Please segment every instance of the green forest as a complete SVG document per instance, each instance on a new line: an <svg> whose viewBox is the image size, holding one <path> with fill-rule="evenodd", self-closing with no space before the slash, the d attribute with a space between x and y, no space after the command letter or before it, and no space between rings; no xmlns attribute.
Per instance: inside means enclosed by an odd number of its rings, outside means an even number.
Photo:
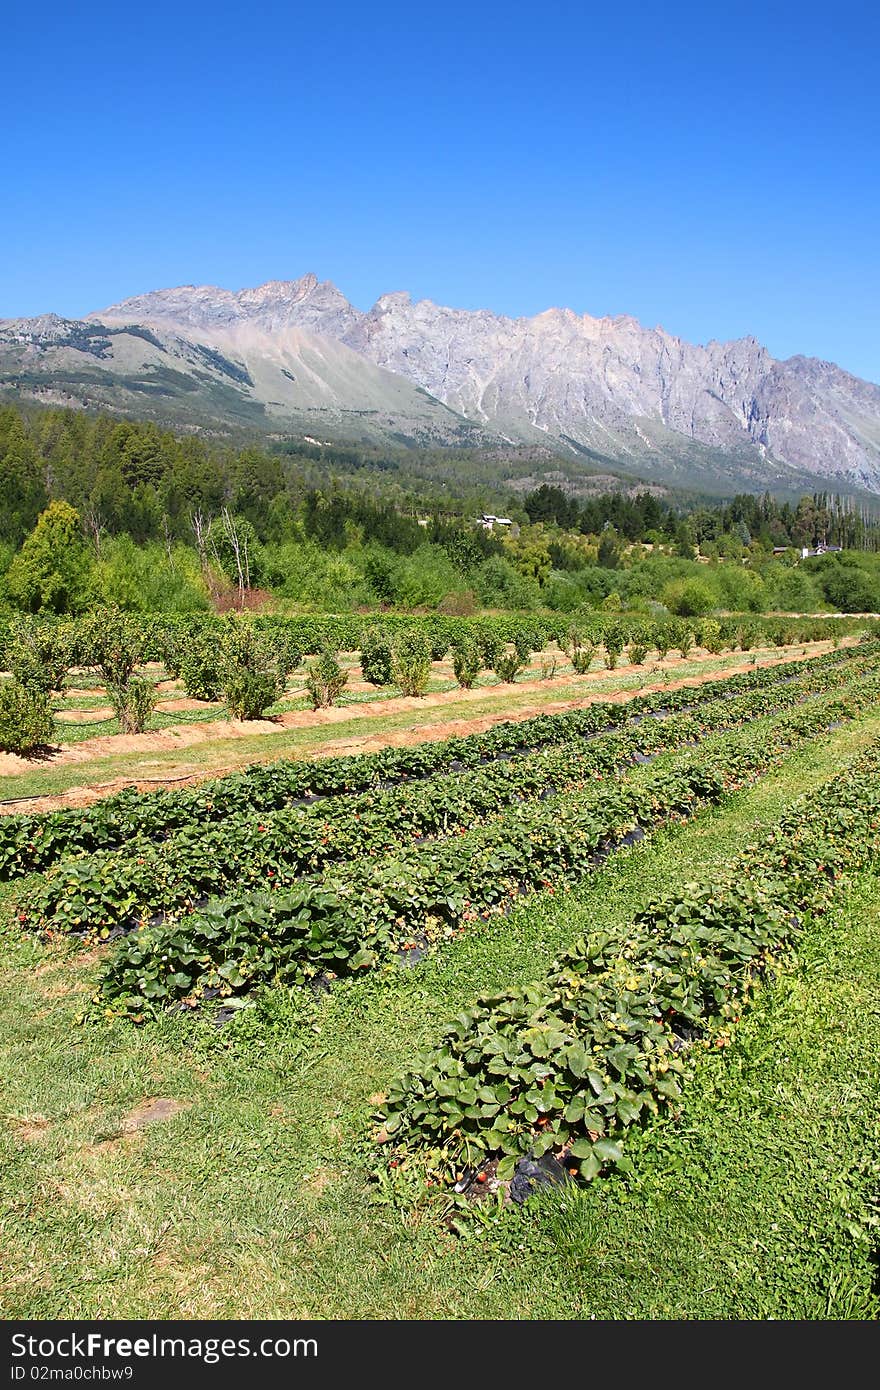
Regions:
<svg viewBox="0 0 880 1390"><path fill-rule="evenodd" d="M688 618L716 612L880 611L880 525L840 497L819 492L795 502L745 494L722 502L667 495L646 486L579 497L547 482L528 491L465 485L465 460L437 453L407 472L392 454L282 442L270 447L233 447L192 434L178 436L157 426L68 410L0 410L0 606L7 612L78 614L99 603L137 612L186 613L251 606L306 613L393 609L467 616L484 611L667 611ZM501 513L511 524L489 528L478 524L481 512Z"/></svg>

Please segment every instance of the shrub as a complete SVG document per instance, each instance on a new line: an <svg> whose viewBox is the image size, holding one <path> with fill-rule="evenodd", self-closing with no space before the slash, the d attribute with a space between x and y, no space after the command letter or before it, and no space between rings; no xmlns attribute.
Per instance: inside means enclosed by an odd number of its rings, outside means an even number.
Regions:
<svg viewBox="0 0 880 1390"><path fill-rule="evenodd" d="M585 674L590 670L595 654L595 646L591 643L586 643L573 649L571 655L572 664L577 674Z"/></svg>
<svg viewBox="0 0 880 1390"><path fill-rule="evenodd" d="M700 624L699 633L699 641L701 646L710 653L716 655L720 653L722 649L721 626L718 622L712 619L706 619Z"/></svg>
<svg viewBox="0 0 880 1390"><path fill-rule="evenodd" d="M625 638L621 625L617 623L609 623L603 634L603 643L605 650L605 665L610 670L616 668L620 656L624 648Z"/></svg>
<svg viewBox="0 0 880 1390"><path fill-rule="evenodd" d="M409 630L401 634L395 642L393 650L392 669L392 677L394 682L405 696L417 697L423 695L428 683L431 667L431 654L427 639L421 631Z"/></svg>
<svg viewBox="0 0 880 1390"><path fill-rule="evenodd" d="M177 644L173 660L188 696L209 701L218 699L223 689L222 651L217 632L207 628L194 628L187 632L182 640Z"/></svg>
<svg viewBox="0 0 880 1390"><path fill-rule="evenodd" d="M480 653L481 664L483 668L494 668L496 662L504 651L504 644L496 630L485 627L474 633Z"/></svg>
<svg viewBox="0 0 880 1390"><path fill-rule="evenodd" d="M81 624L79 635L80 654L83 664L99 668L109 691L124 688L140 662L144 659L145 645L144 628L142 622L113 605L95 608Z"/></svg>
<svg viewBox="0 0 880 1390"><path fill-rule="evenodd" d="M108 685L108 693L123 734L143 732L155 705L157 695L156 684L143 676L131 675L123 686Z"/></svg>
<svg viewBox="0 0 880 1390"><path fill-rule="evenodd" d="M456 680L461 688L468 689L473 687L481 669L481 654L478 644L469 638L464 638L453 648L453 668Z"/></svg>
<svg viewBox="0 0 880 1390"><path fill-rule="evenodd" d="M280 694L276 678L270 673L239 670L225 674L223 694L231 715L235 718L246 720L260 718L266 709L278 699Z"/></svg>
<svg viewBox="0 0 880 1390"><path fill-rule="evenodd" d="M629 660L635 665L640 665L644 663L647 653L648 648L643 642L631 642L628 647Z"/></svg>
<svg viewBox="0 0 880 1390"><path fill-rule="evenodd" d="M471 617L476 613L478 605L475 592L471 589L451 592L444 597L438 606L438 611L445 615L463 617Z"/></svg>
<svg viewBox="0 0 880 1390"><path fill-rule="evenodd" d="M659 660L663 662L672 646L672 639L668 625L658 625L655 629L653 635L653 645L657 651Z"/></svg>
<svg viewBox="0 0 880 1390"><path fill-rule="evenodd" d="M672 646L678 650L682 660L686 658L694 644L694 635L692 629L684 622L677 622L670 625L670 634Z"/></svg>
<svg viewBox="0 0 880 1390"><path fill-rule="evenodd" d="M514 650L522 666L525 666L529 661L532 654L532 634L521 631L515 634L513 641Z"/></svg>
<svg viewBox="0 0 880 1390"><path fill-rule="evenodd" d="M15 679L0 686L0 750L25 755L48 743L53 731L53 718L47 695L43 692L25 687Z"/></svg>
<svg viewBox="0 0 880 1390"><path fill-rule="evenodd" d="M47 694L53 690L60 690L71 661L71 629L65 625L51 625L25 619L12 622L6 652L6 660L8 668L16 681L32 691Z"/></svg>
<svg viewBox="0 0 880 1390"><path fill-rule="evenodd" d="M662 598L665 605L674 613L683 617L697 617L705 615L717 606L717 599L712 590L699 579L683 579L669 583L663 591Z"/></svg>
<svg viewBox="0 0 880 1390"><path fill-rule="evenodd" d="M223 692L232 714L241 719L258 718L283 692L287 677L300 661L300 649L292 637L275 631L257 628L252 619L238 615L230 615L225 619L221 640L220 668Z"/></svg>
<svg viewBox="0 0 880 1390"><path fill-rule="evenodd" d="M135 674L137 665L144 660L147 637L143 622L111 605L93 610L83 623L80 632L81 653L85 664L99 666L111 701L123 733L142 732L155 703L155 683Z"/></svg>
<svg viewBox="0 0 880 1390"><path fill-rule="evenodd" d="M540 665L541 675L541 680L552 679L557 674L557 659L552 656L547 657L542 657Z"/></svg>
<svg viewBox="0 0 880 1390"><path fill-rule="evenodd" d="M513 651L503 652L497 659L494 666L495 673L503 683L513 683L523 664L515 648Z"/></svg>
<svg viewBox="0 0 880 1390"><path fill-rule="evenodd" d="M336 653L326 648L321 654L308 664L306 686L312 705L315 709L329 707L333 705L347 682L348 673L340 664Z"/></svg>
<svg viewBox="0 0 880 1390"><path fill-rule="evenodd" d="M364 679L377 687L390 685L392 681L392 646L390 636L385 628L374 626L365 631L361 640L361 666Z"/></svg>
<svg viewBox="0 0 880 1390"><path fill-rule="evenodd" d="M569 658L583 645L584 639L580 629L576 624L572 623L566 630L559 643L562 650Z"/></svg>
<svg viewBox="0 0 880 1390"><path fill-rule="evenodd" d="M741 626L737 628L735 641L739 648L744 652L750 651L754 645L754 640L753 633L746 626Z"/></svg>

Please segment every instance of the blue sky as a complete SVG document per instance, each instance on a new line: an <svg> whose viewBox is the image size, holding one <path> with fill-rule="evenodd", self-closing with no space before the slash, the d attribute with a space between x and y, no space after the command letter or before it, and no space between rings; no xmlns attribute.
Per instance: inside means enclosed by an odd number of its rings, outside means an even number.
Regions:
<svg viewBox="0 0 880 1390"><path fill-rule="evenodd" d="M214 283L234 288L316 271L363 308L394 288L444 303L519 315L562 304L594 315L627 313L695 341L755 334L775 355L816 354L880 382L880 169L876 67L880 22L870 3L661 4L523 3L366 4L154 4L136 9L94 0L87 5L19 5L4 18L4 82L0 238L0 317L54 310L72 317L146 289L182 283Z"/></svg>

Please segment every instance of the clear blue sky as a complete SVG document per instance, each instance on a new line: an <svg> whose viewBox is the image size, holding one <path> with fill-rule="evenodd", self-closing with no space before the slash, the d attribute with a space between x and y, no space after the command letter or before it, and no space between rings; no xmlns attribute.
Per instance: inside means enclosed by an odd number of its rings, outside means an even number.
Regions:
<svg viewBox="0 0 880 1390"><path fill-rule="evenodd" d="M234 288L315 270L363 308L394 288L458 306L528 315L554 304L597 315L626 313L697 342L754 333L779 357L804 351L880 382L880 193L877 59L880 23L873 3L643 3L449 1L445 4L223 3L18 4L4 15L0 317L52 311L75 316L131 294L179 283L214 283Z"/></svg>

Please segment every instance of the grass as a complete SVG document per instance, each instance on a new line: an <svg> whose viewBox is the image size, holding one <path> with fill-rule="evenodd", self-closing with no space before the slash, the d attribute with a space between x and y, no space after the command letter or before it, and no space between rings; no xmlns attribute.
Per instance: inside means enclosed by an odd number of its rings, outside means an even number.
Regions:
<svg viewBox="0 0 880 1390"><path fill-rule="evenodd" d="M453 691L445 704L428 706L413 697L407 710L397 713L370 712L369 705L397 693L388 689L354 700L351 719L335 719L332 724L316 720L315 725L257 733L252 736L212 738L198 744L158 750L111 752L56 766L48 759L34 761L27 771L0 777L0 790L4 799L26 798L57 794L78 787L99 787L115 781L157 780L210 773L283 757L307 757L330 741L343 745L349 739L381 738L418 730L427 723L438 726L461 720L477 720L490 716L502 718L546 704L606 696L617 691L637 691L644 686L660 684L662 679L648 667L621 667L597 679L594 671L587 685L577 676L569 683L549 683L545 690L518 690L516 683L488 692L483 700L469 696L456 699ZM748 653L734 652L706 660L679 662L668 669L670 680L717 675L732 667L775 659L781 654L774 648ZM164 727L172 733L175 726L223 717L224 710L155 715L148 729ZM64 725L61 736L68 744L83 740L74 725ZM290 706L279 704L266 712L270 715ZM101 727L103 732L111 733L116 721Z"/></svg>
<svg viewBox="0 0 880 1390"><path fill-rule="evenodd" d="M880 917L868 879L854 885L832 920L816 924L805 947L803 968L766 989L725 1054L708 1056L689 1087L683 1121L638 1142L635 1176L530 1204L477 1237L454 1240L419 1203L405 1213L381 1203L368 1175L375 1160L368 1137L375 1098L456 1010L478 993L536 977L583 931L622 926L649 895L705 872L777 816L794 796L823 782L880 733L880 713L802 748L768 777L687 826L669 829L612 860L576 893L531 898L503 921L459 939L410 971L392 967L315 1000L276 989L225 1029L171 1015L138 1029L118 1022L77 1027L75 1019L93 988L99 961L67 948L22 940L12 924L4 930L0 974L0 1044L5 1058L0 1173L0 1312L7 1317L620 1317L877 1316L870 1245L864 1238L867 1197L877 1190L876 1060L880 1036ZM126 1135L124 1118L140 1101L158 1095L184 1103L177 1117Z"/></svg>

